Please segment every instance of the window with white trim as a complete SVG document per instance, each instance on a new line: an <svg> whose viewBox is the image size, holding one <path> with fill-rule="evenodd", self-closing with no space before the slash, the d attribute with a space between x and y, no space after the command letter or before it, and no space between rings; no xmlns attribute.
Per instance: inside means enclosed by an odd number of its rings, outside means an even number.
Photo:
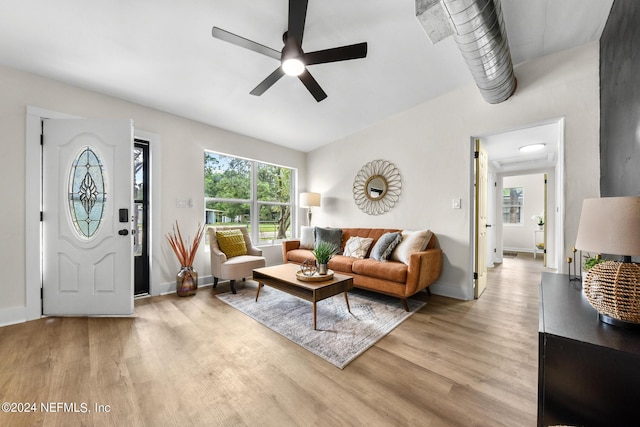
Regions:
<svg viewBox="0 0 640 427"><path fill-rule="evenodd" d="M204 180L205 220L208 225L246 225L253 242L258 244L278 241L292 237L292 215L295 197L293 197L295 170L290 168L222 154L208 151L204 152Z"/></svg>
<svg viewBox="0 0 640 427"><path fill-rule="evenodd" d="M522 213L524 193L523 187L511 187L509 188L504 188L502 196L502 215L504 224L522 224Z"/></svg>

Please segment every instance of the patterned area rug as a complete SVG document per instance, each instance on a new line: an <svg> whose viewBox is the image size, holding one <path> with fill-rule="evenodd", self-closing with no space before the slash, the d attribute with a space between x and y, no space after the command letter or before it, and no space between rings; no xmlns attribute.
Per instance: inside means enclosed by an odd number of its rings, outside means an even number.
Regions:
<svg viewBox="0 0 640 427"><path fill-rule="evenodd" d="M256 283L252 281L244 284L237 294L225 293L216 295L219 299L311 352L319 356L341 369L364 352L427 303L408 299L410 312L405 311L399 299L357 289L349 292L350 314L347 309L343 293L317 303L317 330L313 330L313 307L311 303L267 286L262 287L258 301L255 301Z"/></svg>
<svg viewBox="0 0 640 427"><path fill-rule="evenodd" d="M506 258L516 258L518 254L517 252L505 251L503 251L503 257Z"/></svg>

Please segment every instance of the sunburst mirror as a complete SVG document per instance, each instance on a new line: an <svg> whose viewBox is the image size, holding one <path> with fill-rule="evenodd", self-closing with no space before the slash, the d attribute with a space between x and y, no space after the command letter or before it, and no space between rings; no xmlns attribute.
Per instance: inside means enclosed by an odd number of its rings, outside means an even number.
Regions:
<svg viewBox="0 0 640 427"><path fill-rule="evenodd" d="M354 200L359 209L370 215L379 215L385 213L395 206L400 196L402 184L400 175L394 164L384 160L375 160L364 165L356 175L353 186L353 194Z"/></svg>

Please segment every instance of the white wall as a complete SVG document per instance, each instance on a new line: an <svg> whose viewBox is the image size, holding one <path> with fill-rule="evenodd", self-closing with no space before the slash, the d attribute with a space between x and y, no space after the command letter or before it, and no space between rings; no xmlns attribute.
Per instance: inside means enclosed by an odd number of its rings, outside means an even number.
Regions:
<svg viewBox="0 0 640 427"><path fill-rule="evenodd" d="M39 167L39 165L25 165L25 121L27 105L89 118L132 118L137 128L159 135L160 140L161 177L160 181L162 196L161 219L161 235L152 238L163 239L175 220L179 221L182 231L191 230L191 235L203 218L203 150L208 149L296 168L300 171L300 187L305 188L306 166L306 154L199 123L156 110L9 68L0 67L0 168L2 175L0 182L0 195L4 209L0 210L0 266L6 278L0 281L0 325L19 321L25 305L25 167ZM162 245L164 252L155 256L155 265L161 269L162 282L175 282L175 274L179 266L168 245ZM194 266L202 276L210 275L208 255L201 247ZM280 259L281 247L264 248L270 260ZM176 199L192 198L192 208L176 208Z"/></svg>
<svg viewBox="0 0 640 427"><path fill-rule="evenodd" d="M519 224L504 224L503 231L503 242L504 250L527 252L533 252L533 233L537 228L537 223L531 220L532 216L537 215L542 213L544 209L544 174L531 174L506 177L503 178L503 188L519 187L523 187L523 205L521 211L521 216L522 222ZM542 241L540 233L538 241Z"/></svg>
<svg viewBox="0 0 640 427"><path fill-rule="evenodd" d="M518 87L516 94L507 101L497 105L485 104L474 85L450 93L385 120L307 155L131 103L8 68L0 67L0 172L0 193L5 209L0 210L0 270L6 276L0 283L0 325L20 318L25 304L25 167L39 167L25 164L25 113L28 105L91 118L132 118L137 128L157 134L161 139L162 233L168 232L176 218L184 229L194 229L203 213L203 184L202 151L209 149L299 168L301 190L322 192L322 207L314 211L314 225L415 228L429 227L437 234L444 253L444 271L433 291L469 300L473 295L470 285L470 237L469 229L470 137L559 117L566 118L565 207L565 253L573 246L583 198L599 196L599 80L598 43L591 44L530 62L516 68ZM366 163L376 158L393 162L399 169L403 179L402 195L397 206L385 215L373 217L360 212L352 201L352 183L357 171ZM167 247L161 259L162 279L171 282L178 266ZM199 251L195 268L208 275L208 261L204 251ZM177 198L193 197L193 209L179 209L174 206ZM452 198L463 198L462 209L451 210ZM267 254L276 260L280 248L276 246Z"/></svg>
<svg viewBox="0 0 640 427"><path fill-rule="evenodd" d="M470 264L470 169L471 159L470 136L492 133L560 117L565 117L565 245L570 248L575 240L582 199L599 196L599 43L591 44L535 60L516 67L517 91L508 101L495 105L484 102L475 86L471 85L410 109L308 154L309 189L323 194L323 206L314 212L315 225L414 228L430 228L436 233L444 253L443 274L431 290L440 294L466 299L473 298ZM402 175L403 185L399 203L389 213L379 216L369 216L358 210L353 201L352 184L357 171L365 164L373 159L383 159L394 163ZM463 198L462 209L452 210L452 198Z"/></svg>

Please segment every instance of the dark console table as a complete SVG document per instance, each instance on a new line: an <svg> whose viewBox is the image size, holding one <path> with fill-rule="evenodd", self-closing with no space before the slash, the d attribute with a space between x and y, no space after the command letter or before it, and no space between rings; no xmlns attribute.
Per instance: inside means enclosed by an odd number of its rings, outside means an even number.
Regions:
<svg viewBox="0 0 640 427"><path fill-rule="evenodd" d="M579 281L569 282L568 276L543 272L541 278L539 312L539 367L538 390L538 426L560 425L587 426L640 426L640 331L623 329L599 322L595 311L583 295Z"/></svg>

